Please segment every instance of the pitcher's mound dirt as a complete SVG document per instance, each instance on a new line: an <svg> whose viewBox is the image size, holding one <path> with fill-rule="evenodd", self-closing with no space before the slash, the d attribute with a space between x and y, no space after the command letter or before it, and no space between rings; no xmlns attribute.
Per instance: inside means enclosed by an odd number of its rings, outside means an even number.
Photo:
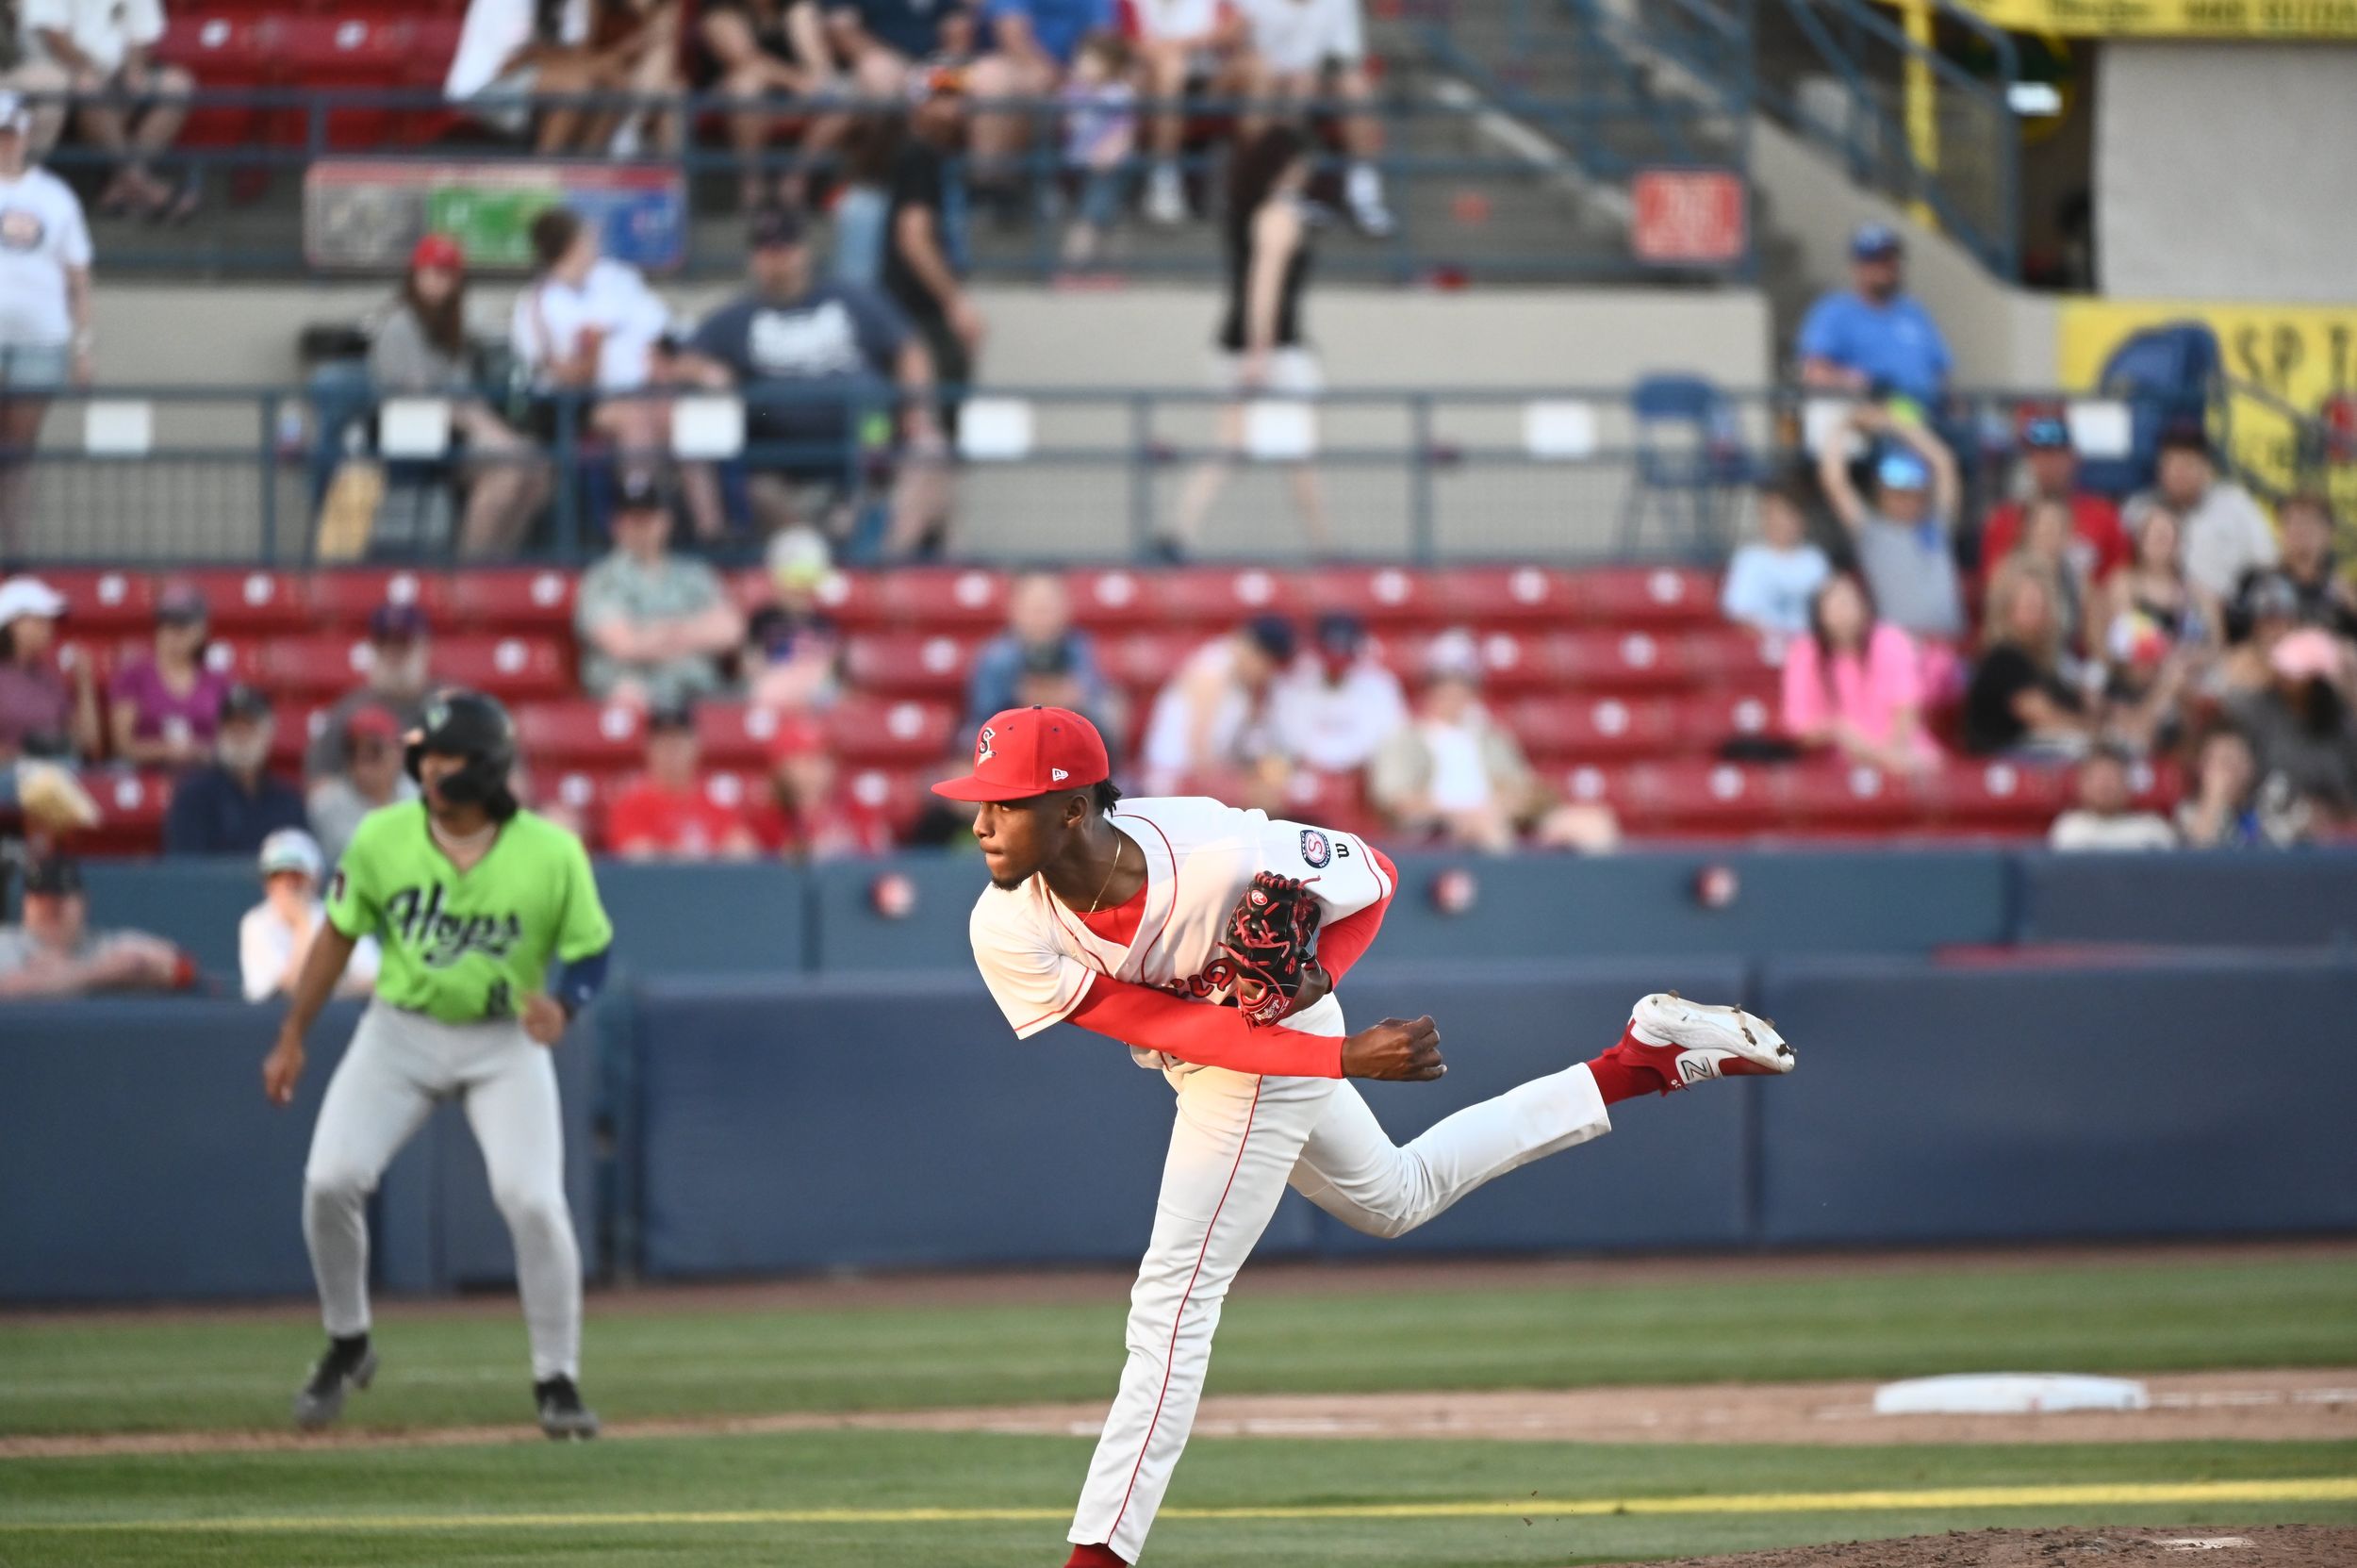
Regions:
<svg viewBox="0 0 2357 1568"><path fill-rule="evenodd" d="M2357 1528L2292 1526L2236 1528L2207 1527L2161 1531L2147 1527L1989 1530L1783 1549L1653 1564L1650 1568L2345 1568L2357 1562Z"/></svg>

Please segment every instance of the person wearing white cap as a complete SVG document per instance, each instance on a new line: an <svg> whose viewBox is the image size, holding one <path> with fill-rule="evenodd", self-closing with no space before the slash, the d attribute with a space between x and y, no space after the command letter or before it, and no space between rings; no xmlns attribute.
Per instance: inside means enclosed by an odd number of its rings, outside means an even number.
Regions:
<svg viewBox="0 0 2357 1568"><path fill-rule="evenodd" d="M69 381L85 384L91 377L90 276L92 249L81 205L65 183L29 162L32 116L22 96L0 91L0 564L15 558L24 551L25 506L32 470L28 454L37 441L52 390Z"/></svg>
<svg viewBox="0 0 2357 1568"><path fill-rule="evenodd" d="M59 830L96 822L97 809L70 772L52 762L32 760L28 752L61 759L93 751L98 737L97 701L88 664L77 660L68 666L72 685L52 656L57 619L65 610L64 597L36 578L22 576L0 581L0 811L17 803L38 828Z"/></svg>
<svg viewBox="0 0 2357 1568"><path fill-rule="evenodd" d="M307 832L288 828L269 834L260 849L258 866L264 887L264 900L244 915L239 927L243 994L248 1001L259 1002L292 991L324 914L319 891L324 869L321 848ZM339 996L364 995L372 990L381 959L375 938L361 938L337 989Z"/></svg>

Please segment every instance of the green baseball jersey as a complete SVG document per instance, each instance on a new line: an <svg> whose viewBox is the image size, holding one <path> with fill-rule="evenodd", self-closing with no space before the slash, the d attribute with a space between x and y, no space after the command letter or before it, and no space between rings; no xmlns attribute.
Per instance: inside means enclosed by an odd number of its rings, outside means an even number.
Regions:
<svg viewBox="0 0 2357 1568"><path fill-rule="evenodd" d="M551 957L570 963L609 947L613 929L600 900L585 850L576 835L530 812L519 812L502 827L492 847L473 867L461 873L431 837L425 805L413 801L381 808L362 819L330 883L326 917L343 935L379 937L383 957L375 995L388 1003L454 1023L513 1015L525 997L544 989Z"/></svg>

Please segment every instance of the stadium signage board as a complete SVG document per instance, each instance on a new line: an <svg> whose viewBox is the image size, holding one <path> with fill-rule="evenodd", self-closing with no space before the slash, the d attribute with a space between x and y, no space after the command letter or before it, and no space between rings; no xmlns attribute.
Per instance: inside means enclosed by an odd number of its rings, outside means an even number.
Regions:
<svg viewBox="0 0 2357 1568"><path fill-rule="evenodd" d="M1723 169L1657 168L1639 171L1632 185L1634 214L1631 228L1631 251L1642 261L1668 264L1720 265L1740 260L1748 247L1746 190L1740 175Z"/></svg>
<svg viewBox="0 0 2357 1568"><path fill-rule="evenodd" d="M529 229L533 219L551 206L569 205L598 229L604 254L652 273L675 272L687 258L688 217L684 178L676 167L650 165L577 165L511 161L331 159L310 165L305 184L304 239L307 264L321 272L398 272L419 238L431 231L453 234L465 247L471 272L521 272L530 271Z"/></svg>

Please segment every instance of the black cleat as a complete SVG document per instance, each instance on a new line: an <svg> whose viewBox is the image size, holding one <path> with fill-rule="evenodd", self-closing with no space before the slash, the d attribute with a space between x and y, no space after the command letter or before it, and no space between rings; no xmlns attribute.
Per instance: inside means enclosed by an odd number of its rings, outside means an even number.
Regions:
<svg viewBox="0 0 2357 1568"><path fill-rule="evenodd" d="M534 1390L539 1423L545 1434L554 1440L595 1438L600 1430L599 1417L584 1405L577 1386L571 1378L561 1375L536 1382Z"/></svg>
<svg viewBox="0 0 2357 1568"><path fill-rule="evenodd" d="M366 1334L333 1341L315 1365L309 1379L295 1396L292 1414L299 1428L316 1430L329 1426L339 1416L348 1394L354 1389L367 1389L379 1362Z"/></svg>

